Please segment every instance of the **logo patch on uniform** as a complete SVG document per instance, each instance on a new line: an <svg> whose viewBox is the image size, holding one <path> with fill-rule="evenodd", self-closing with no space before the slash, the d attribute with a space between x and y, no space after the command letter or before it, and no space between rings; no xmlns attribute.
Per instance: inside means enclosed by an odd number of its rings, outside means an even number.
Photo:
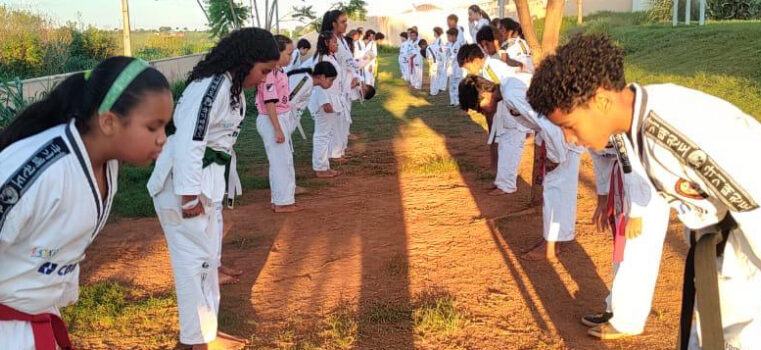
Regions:
<svg viewBox="0 0 761 350"><path fill-rule="evenodd" d="M521 115L516 109L510 108L509 111L512 116L517 117Z"/></svg>
<svg viewBox="0 0 761 350"><path fill-rule="evenodd" d="M271 84L266 84L266 87L265 88L267 92L271 92L275 91L275 87L274 84L270 83Z"/></svg>
<svg viewBox="0 0 761 350"><path fill-rule="evenodd" d="M210 113L222 82L224 78L223 75L218 75L213 77L202 99L197 118L196 125L193 136L193 141L204 141L210 118Z"/></svg>
<svg viewBox="0 0 761 350"><path fill-rule="evenodd" d="M31 252L30 257L37 258L50 259L54 257L61 250L59 249L48 248L34 247Z"/></svg>
<svg viewBox="0 0 761 350"><path fill-rule="evenodd" d="M709 196L705 193L695 184L683 179L679 179L675 185L675 189L676 193L683 197L700 200L709 198L707 197Z"/></svg>
<svg viewBox="0 0 761 350"><path fill-rule="evenodd" d="M680 132L660 118L655 112L651 111L644 125L646 135L660 145L668 150L697 173L715 196L725 204L731 211L740 212L750 211L759 207L752 197L723 169L707 154L693 142Z"/></svg>
<svg viewBox="0 0 761 350"><path fill-rule="evenodd" d="M0 227L1 229L9 211L13 208L32 184L37 180L44 170L56 161L70 152L68 147L61 137L56 137L44 145L39 149L18 168L0 187Z"/></svg>

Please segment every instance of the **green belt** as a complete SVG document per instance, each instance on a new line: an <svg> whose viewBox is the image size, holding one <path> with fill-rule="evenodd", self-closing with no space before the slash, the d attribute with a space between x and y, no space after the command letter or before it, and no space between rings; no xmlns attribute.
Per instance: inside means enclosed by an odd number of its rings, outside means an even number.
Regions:
<svg viewBox="0 0 761 350"><path fill-rule="evenodd" d="M205 168L212 164L216 164L228 167L231 161L232 156L222 151L218 151L207 147L205 150L204 156L202 162L204 168Z"/></svg>

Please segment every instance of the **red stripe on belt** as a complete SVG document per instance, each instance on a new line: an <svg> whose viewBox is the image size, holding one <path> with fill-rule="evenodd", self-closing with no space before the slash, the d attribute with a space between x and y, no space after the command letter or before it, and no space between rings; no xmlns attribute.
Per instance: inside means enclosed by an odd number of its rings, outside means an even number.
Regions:
<svg viewBox="0 0 761 350"><path fill-rule="evenodd" d="M73 349L67 330L62 319L58 316L51 313L47 313L35 315L24 313L4 305L0 304L0 320L5 321L24 321L31 322L34 338L36 350L56 350L56 343L62 350L69 350Z"/></svg>
<svg viewBox="0 0 761 350"><path fill-rule="evenodd" d="M624 251L626 240L625 232L627 220L626 213L623 212L625 198L623 178L617 162L615 162L611 174L610 185L608 195L607 214L613 236L614 249L613 250L613 262L618 263L624 260ZM615 209L616 203L616 197L620 198L621 213L617 213Z"/></svg>

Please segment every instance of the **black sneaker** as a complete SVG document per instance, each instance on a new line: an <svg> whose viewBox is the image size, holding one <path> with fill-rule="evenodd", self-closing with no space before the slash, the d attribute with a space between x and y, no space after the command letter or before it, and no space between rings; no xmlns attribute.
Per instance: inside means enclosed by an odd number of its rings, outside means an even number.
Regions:
<svg viewBox="0 0 761 350"><path fill-rule="evenodd" d="M606 323L613 317L613 313L609 312L602 313L586 315L581 318L581 323L589 327L595 327Z"/></svg>

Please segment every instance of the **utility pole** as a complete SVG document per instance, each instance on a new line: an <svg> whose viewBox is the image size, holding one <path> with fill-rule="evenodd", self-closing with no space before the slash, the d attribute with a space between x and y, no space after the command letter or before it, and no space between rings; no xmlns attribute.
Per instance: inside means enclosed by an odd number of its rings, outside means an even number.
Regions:
<svg viewBox="0 0 761 350"><path fill-rule="evenodd" d="M678 16L679 2L678 0L674 0L673 2L672 17L672 26L677 26L678 24Z"/></svg>
<svg viewBox="0 0 761 350"><path fill-rule="evenodd" d="M685 23L686 25L690 25L691 23L691 0L687 0L686 2L685 0L685 8L686 6L685 13Z"/></svg>
<svg viewBox="0 0 761 350"><path fill-rule="evenodd" d="M699 5L699 25L701 26L705 25L705 16L706 4L706 0L700 0Z"/></svg>
<svg viewBox="0 0 761 350"><path fill-rule="evenodd" d="M124 50L123 54L126 56L132 56L131 44L130 33L130 22L129 15L128 0L121 0L122 6L123 28L123 44Z"/></svg>

